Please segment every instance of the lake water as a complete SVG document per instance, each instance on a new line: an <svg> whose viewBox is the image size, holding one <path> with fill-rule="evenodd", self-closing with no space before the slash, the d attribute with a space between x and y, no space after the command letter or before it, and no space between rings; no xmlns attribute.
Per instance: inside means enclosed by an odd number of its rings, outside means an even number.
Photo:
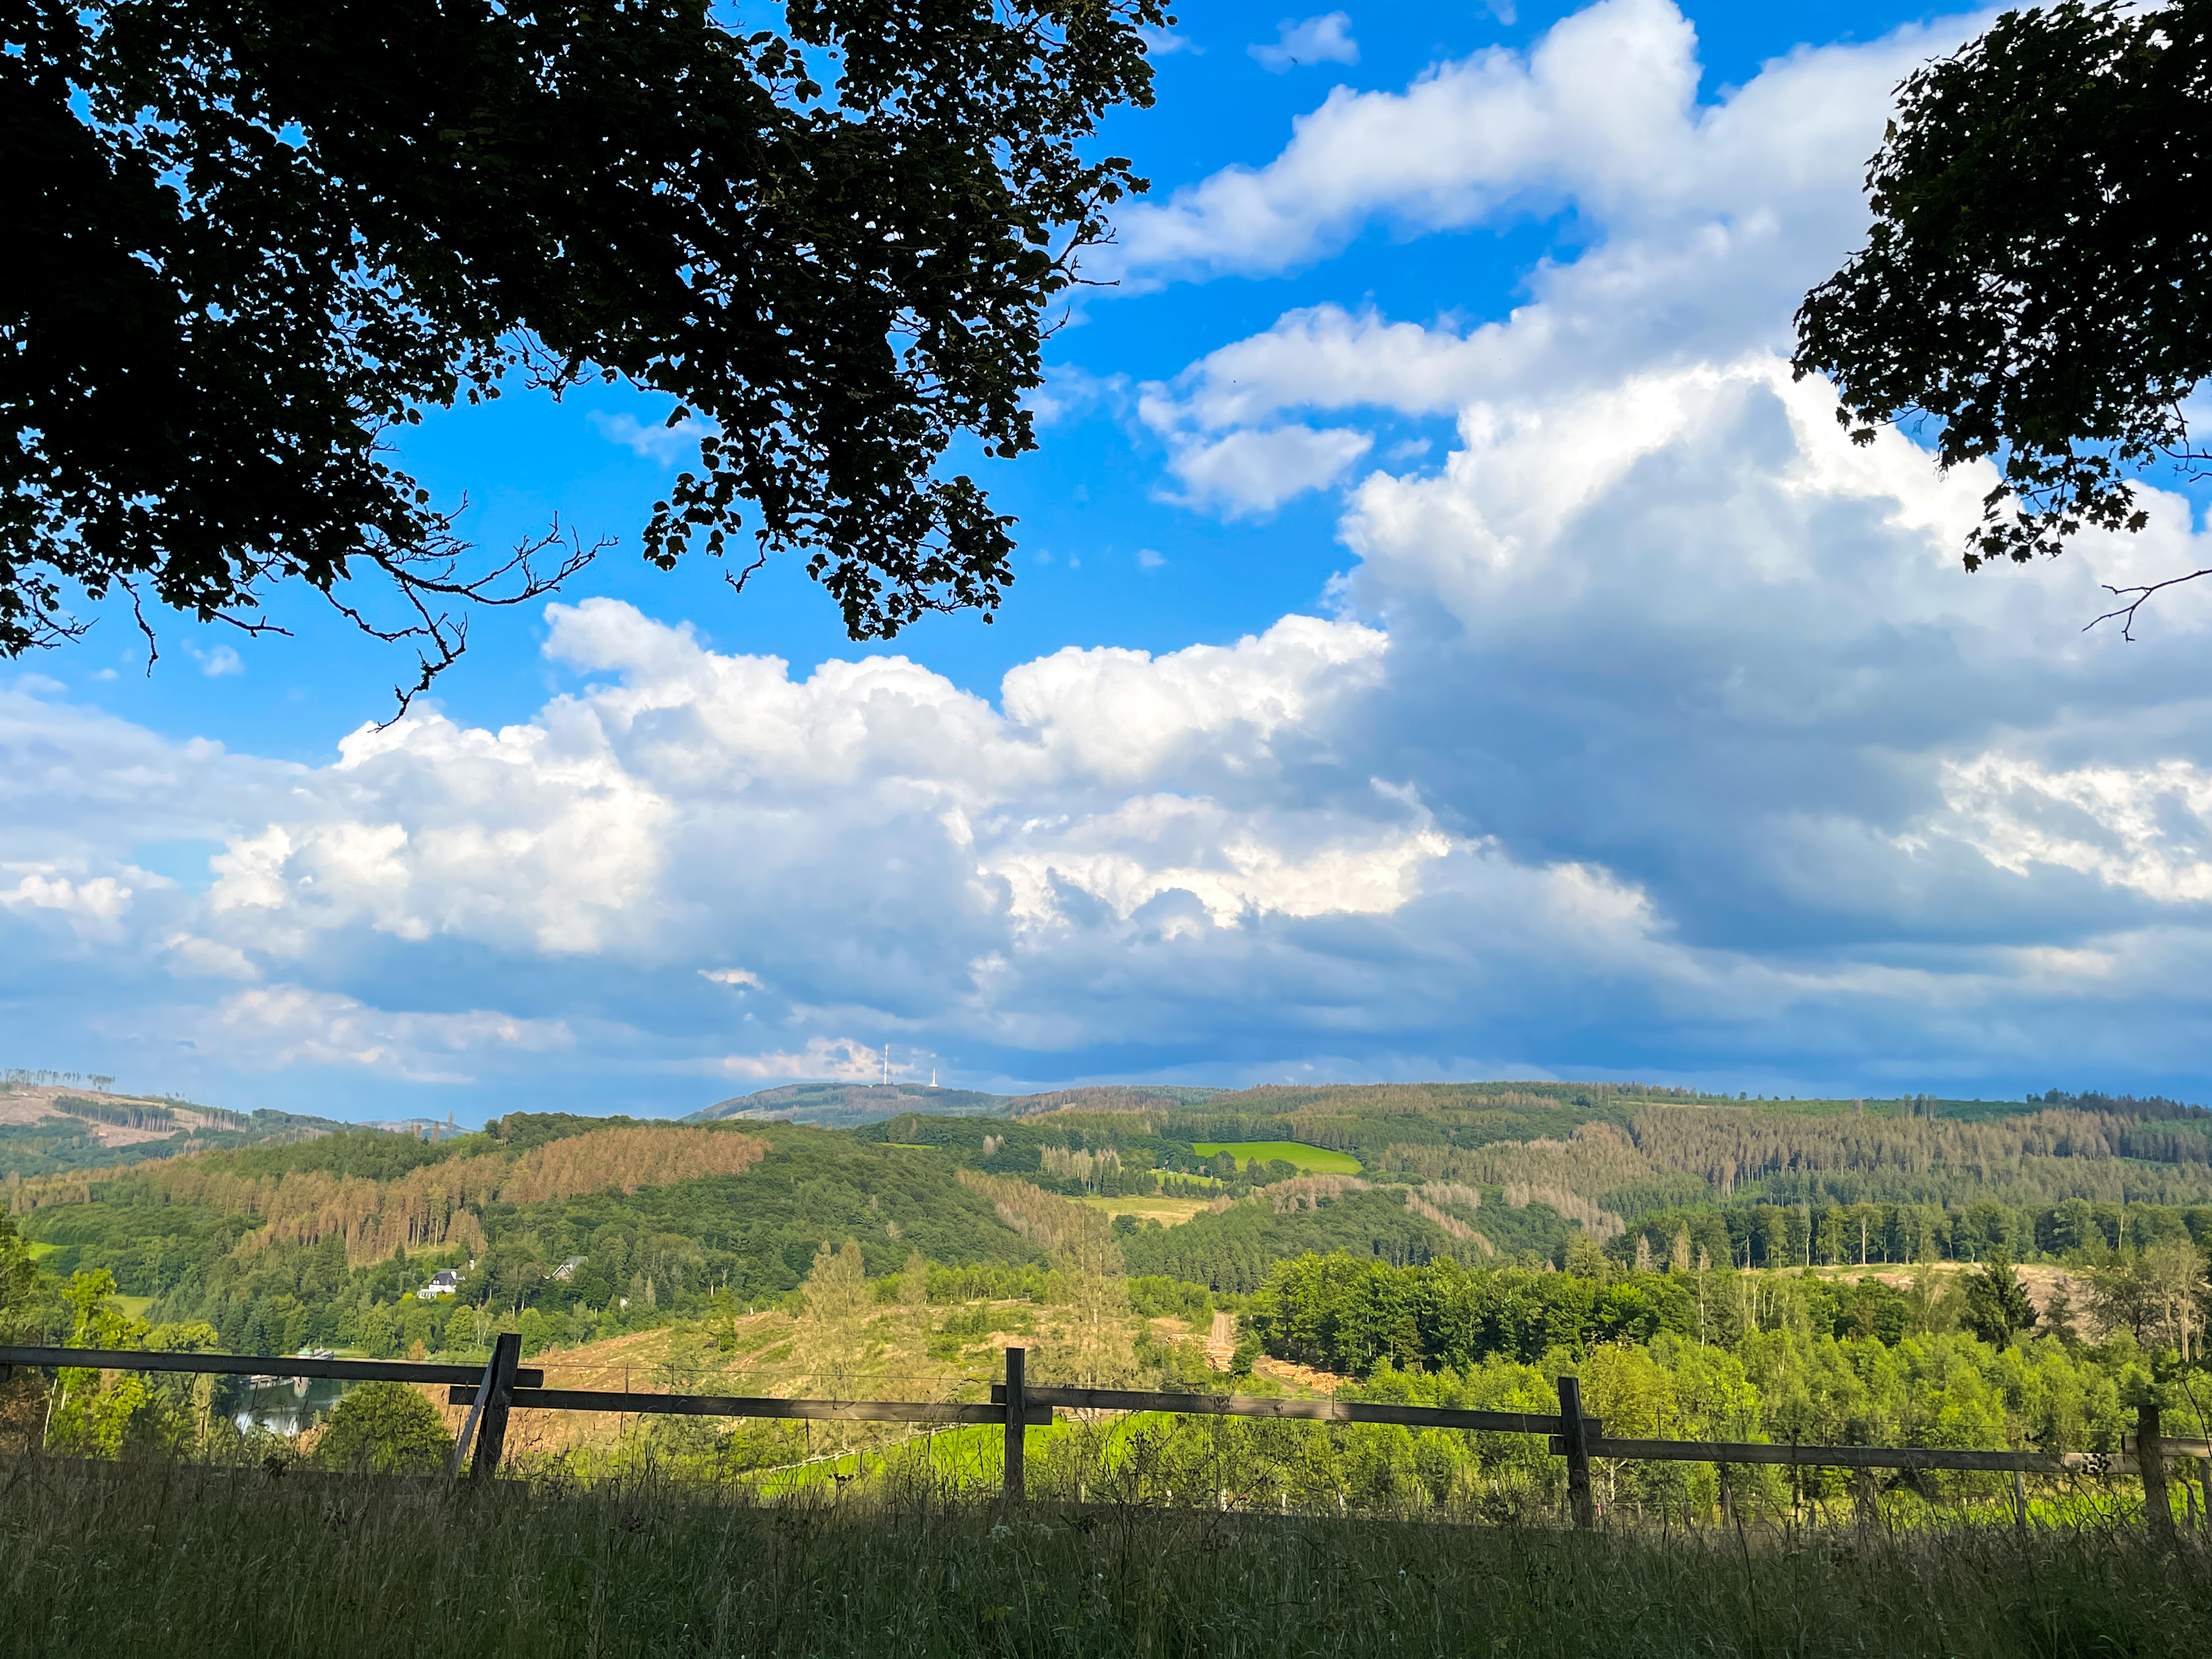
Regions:
<svg viewBox="0 0 2212 1659"><path fill-rule="evenodd" d="M346 1384L337 1380L319 1379L280 1379L273 1382L250 1387L246 1404L233 1418L241 1431L255 1428L286 1437L295 1437L325 1419L343 1395Z"/></svg>

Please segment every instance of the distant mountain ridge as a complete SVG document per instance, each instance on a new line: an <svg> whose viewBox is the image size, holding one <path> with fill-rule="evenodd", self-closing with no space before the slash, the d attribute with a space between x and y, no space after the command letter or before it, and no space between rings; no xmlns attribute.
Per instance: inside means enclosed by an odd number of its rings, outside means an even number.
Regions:
<svg viewBox="0 0 2212 1659"><path fill-rule="evenodd" d="M0 1085L0 1181L131 1164L195 1152L277 1144L335 1133L350 1127L332 1120L264 1109L244 1114L173 1097L113 1094L59 1085L10 1082Z"/></svg>
<svg viewBox="0 0 2212 1659"><path fill-rule="evenodd" d="M1020 1117L1051 1110L1130 1111L1194 1105L1227 1091L1217 1088L1172 1085L1102 1085L1016 1096L902 1083L862 1085L808 1083L776 1087L716 1103L678 1121L693 1123L726 1121L786 1121L835 1128L856 1127L911 1112L956 1117Z"/></svg>
<svg viewBox="0 0 2212 1659"><path fill-rule="evenodd" d="M721 1101L684 1116L680 1122L700 1123L733 1120L760 1121L782 1120L830 1127L853 1127L914 1110L949 1116L1007 1116L1012 1097L979 1091L902 1084L860 1085L809 1083L781 1086Z"/></svg>

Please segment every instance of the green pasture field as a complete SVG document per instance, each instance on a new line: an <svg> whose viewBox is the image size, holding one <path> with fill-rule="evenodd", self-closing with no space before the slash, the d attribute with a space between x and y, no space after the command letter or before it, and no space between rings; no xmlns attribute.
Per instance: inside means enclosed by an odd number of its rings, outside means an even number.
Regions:
<svg viewBox="0 0 2212 1659"><path fill-rule="evenodd" d="M1236 1157L1241 1164L1255 1158L1266 1161L1279 1160L1294 1164L1303 1173L1355 1175L1363 1168L1357 1158L1346 1153L1291 1141L1246 1142L1194 1142L1194 1152L1207 1158L1225 1152Z"/></svg>

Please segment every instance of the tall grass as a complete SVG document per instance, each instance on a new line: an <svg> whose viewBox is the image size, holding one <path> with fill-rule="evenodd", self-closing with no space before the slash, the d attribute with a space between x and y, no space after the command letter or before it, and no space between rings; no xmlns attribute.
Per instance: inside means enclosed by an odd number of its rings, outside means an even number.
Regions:
<svg viewBox="0 0 2212 1659"><path fill-rule="evenodd" d="M1686 1538L1167 1510L866 1500L760 1507L646 1480L576 1489L509 1480L483 1486L172 1465L100 1464L33 1456L0 1462L0 1653L42 1656L384 1656L742 1655L757 1656L974 1655L1287 1659L1307 1655L1909 1656L1962 1659L2195 1652L2212 1626L2212 1576L2195 1540L2163 1557L2132 1529L1929 1533L1791 1542L1779 1534L1719 1532Z"/></svg>

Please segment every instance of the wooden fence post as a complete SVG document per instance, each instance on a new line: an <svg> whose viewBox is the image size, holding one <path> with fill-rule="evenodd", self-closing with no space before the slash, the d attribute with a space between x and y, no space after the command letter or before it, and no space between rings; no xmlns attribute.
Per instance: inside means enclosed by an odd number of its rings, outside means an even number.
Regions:
<svg viewBox="0 0 2212 1659"><path fill-rule="evenodd" d="M2139 1406L2135 1450L2144 1488L2146 1520L2153 1537L2162 1543L2172 1544L2174 1532L2161 1439L2161 1407L2154 1402Z"/></svg>
<svg viewBox="0 0 2212 1659"><path fill-rule="evenodd" d="M1595 1521L1585 1426L1580 1402L1578 1378L1565 1376L1557 1379L1562 1434L1565 1448L1570 1504L1574 1525L1580 1529L1592 1529Z"/></svg>
<svg viewBox="0 0 2212 1659"><path fill-rule="evenodd" d="M496 1344L492 1356L488 1359L482 1376L477 1385L476 1395L457 1438L451 1462L451 1472L457 1477L467 1464L477 1431L491 1395L497 1359Z"/></svg>
<svg viewBox="0 0 2212 1659"><path fill-rule="evenodd" d="M481 1413L471 1471L472 1478L488 1479L495 1470L501 1457L510 1404L520 1356L520 1335L515 1333L498 1334L479 1397Z"/></svg>
<svg viewBox="0 0 2212 1659"><path fill-rule="evenodd" d="M1026 1407L1025 1383L1025 1349L1010 1346L1006 1352L1006 1424L1003 1492L1006 1499L1018 1502L1025 1497L1024 1455Z"/></svg>

